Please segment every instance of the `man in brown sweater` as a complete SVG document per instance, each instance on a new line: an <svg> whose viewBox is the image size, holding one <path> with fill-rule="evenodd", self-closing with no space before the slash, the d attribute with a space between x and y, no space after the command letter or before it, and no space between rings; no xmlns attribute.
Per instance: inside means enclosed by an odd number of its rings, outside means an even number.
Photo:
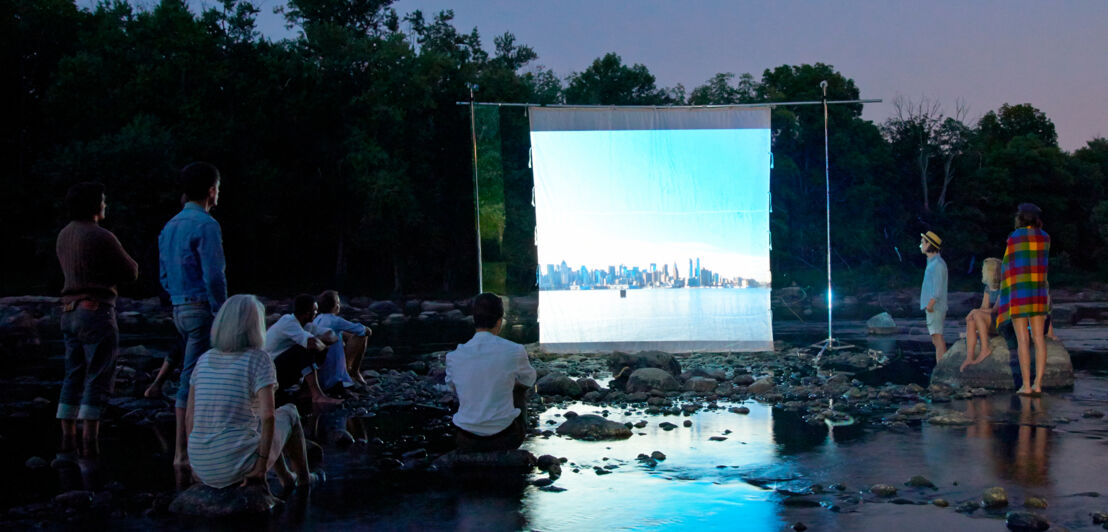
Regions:
<svg viewBox="0 0 1108 532"><path fill-rule="evenodd" d="M56 250L65 279L62 295L63 310L61 325L66 350L65 359L66 369L61 391L57 415L62 427L61 459L77 450L77 419L83 422L82 452L87 457L98 453L99 421L114 370L118 339L118 330L114 307L118 295L116 285L136 280L138 273L137 263L130 257L113 234L98 224L106 215L104 185L97 183L80 183L69 188L65 202L72 220L57 236Z"/></svg>

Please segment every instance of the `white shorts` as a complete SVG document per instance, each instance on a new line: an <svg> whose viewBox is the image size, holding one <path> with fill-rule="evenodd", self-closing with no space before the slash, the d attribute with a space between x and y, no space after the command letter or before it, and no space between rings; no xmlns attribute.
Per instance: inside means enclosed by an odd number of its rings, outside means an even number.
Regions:
<svg viewBox="0 0 1108 532"><path fill-rule="evenodd" d="M298 411L295 405L290 403L277 408L274 413L274 431L267 464L269 468L272 468L277 459L280 458L293 426L297 421L299 417Z"/></svg>
<svg viewBox="0 0 1108 532"><path fill-rule="evenodd" d="M924 311L926 315L926 323L929 334L934 335L938 334L939 335L943 334L945 317L946 317L947 309L941 309L936 307L933 312L927 312L926 309Z"/></svg>

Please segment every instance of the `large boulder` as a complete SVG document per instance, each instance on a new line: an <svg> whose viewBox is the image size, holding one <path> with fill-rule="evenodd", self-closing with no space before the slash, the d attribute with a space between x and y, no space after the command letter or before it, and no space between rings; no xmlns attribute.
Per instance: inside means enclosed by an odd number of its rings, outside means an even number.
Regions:
<svg viewBox="0 0 1108 532"><path fill-rule="evenodd" d="M966 348L965 339L958 340L945 354L932 372L931 384L945 384L952 387L986 388L1004 390L1016 389L1019 375L1019 366L1002 337L992 337L989 344L992 352L989 358L977 364L969 366L963 371L959 370L966 356ZM1074 382L1073 366L1068 352L1061 342L1046 339L1047 349L1047 358L1043 381L1044 388L1071 388ZM1034 357L1034 349L1032 345L1032 360Z"/></svg>
<svg viewBox="0 0 1108 532"><path fill-rule="evenodd" d="M268 493L264 486L256 485L241 487L237 484L219 489L208 486L201 483L196 483L176 496L168 508L171 512L182 515L212 518L269 513L280 501Z"/></svg>
<svg viewBox="0 0 1108 532"><path fill-rule="evenodd" d="M617 389L625 387L630 375L633 371L643 368L655 368L660 369L674 376L681 375L681 366L672 354L659 351L644 351L632 354L616 352L609 355L609 368L613 376L611 387Z"/></svg>
<svg viewBox="0 0 1108 532"><path fill-rule="evenodd" d="M558 395L576 398L580 397L583 392L580 384L573 379L563 374L556 372L552 372L539 379L536 383L536 390L541 395Z"/></svg>
<svg viewBox="0 0 1108 532"><path fill-rule="evenodd" d="M588 414L575 416L568 419L556 429L556 433L577 439L593 441L598 440L613 440L630 438L632 434L631 430L623 424L606 419L600 416Z"/></svg>
<svg viewBox="0 0 1108 532"><path fill-rule="evenodd" d="M634 370L629 376L626 382L625 390L627 393L644 392L649 392L655 390L664 391L674 391L679 390L681 386L677 379L671 374L662 369L649 367Z"/></svg>

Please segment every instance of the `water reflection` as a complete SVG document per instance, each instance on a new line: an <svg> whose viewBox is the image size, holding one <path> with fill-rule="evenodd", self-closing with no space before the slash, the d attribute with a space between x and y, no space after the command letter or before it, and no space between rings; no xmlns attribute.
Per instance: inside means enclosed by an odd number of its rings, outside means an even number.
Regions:
<svg viewBox="0 0 1108 532"><path fill-rule="evenodd" d="M992 439L994 447L993 459L997 476L1015 481L1028 486L1044 486L1050 483L1048 462L1050 443L1052 432L1049 415L1043 407L1043 399L1021 396L1011 398L1010 414L1016 416L1015 423L1007 423L999 427L997 437Z"/></svg>
<svg viewBox="0 0 1108 532"><path fill-rule="evenodd" d="M587 442L559 438L531 440L524 446L536 455L551 454L569 458L556 485L568 491L550 494L530 487L524 498L524 510L529 527L545 530L615 528L638 529L684 529L717 528L726 523L747 530L778 530L781 526L769 488L796 479L792 470L775 456L778 445L774 438L774 413L765 405L749 404L750 414L741 416L724 410L702 411L691 417L647 416L633 409L610 413L607 418L620 422L647 421L647 426L633 431L637 434L627 441ZM636 456L658 450L668 457L652 468L637 461ZM551 409L541 415L540 424L546 428L548 420L560 423L565 409ZM580 414L601 413L600 408L575 403L568 408ZM658 426L665 421L679 426L669 432ZM694 421L691 427L681 426L686 418ZM722 442L709 440L713 436L726 437Z"/></svg>

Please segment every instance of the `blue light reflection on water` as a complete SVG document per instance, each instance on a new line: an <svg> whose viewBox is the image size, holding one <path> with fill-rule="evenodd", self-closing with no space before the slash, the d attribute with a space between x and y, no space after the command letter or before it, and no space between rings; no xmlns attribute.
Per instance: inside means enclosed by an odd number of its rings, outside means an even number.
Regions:
<svg viewBox="0 0 1108 532"><path fill-rule="evenodd" d="M773 438L771 408L750 403L750 415L738 415L724 410L699 412L692 417L658 416L612 412L607 418L618 422L646 420L649 424L626 441L586 442L557 437L530 440L525 447L536 455L549 454L567 457L581 469L573 474L571 463L563 464L563 475L555 485L567 490L556 494L529 488L523 502L523 511L529 527L544 530L601 529L608 528L646 530L663 528L670 530L740 527L745 530L779 530L784 522L777 516L778 506L773 492L747 483L742 478L747 476L787 478ZM668 457L652 469L635 461L639 453L649 454L657 449ZM565 409L550 409L541 416L540 425L547 428L546 420L562 421ZM599 413L601 409L577 403L567 408L580 414ZM609 475L596 475L593 466L618 465ZM666 421L679 425L675 430L664 431L657 425ZM692 427L681 426L684 419L695 419ZM726 441L709 441L711 436L726 436Z"/></svg>

